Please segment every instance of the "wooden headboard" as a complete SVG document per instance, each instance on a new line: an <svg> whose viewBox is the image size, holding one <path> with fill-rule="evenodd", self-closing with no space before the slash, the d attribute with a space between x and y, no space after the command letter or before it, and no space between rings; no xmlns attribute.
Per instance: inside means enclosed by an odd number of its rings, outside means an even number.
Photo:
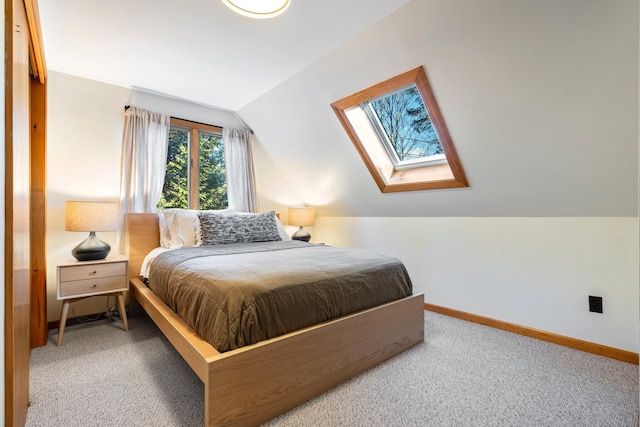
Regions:
<svg viewBox="0 0 640 427"><path fill-rule="evenodd" d="M124 235L125 243L125 253L129 260L129 274L131 278L139 277L140 270L145 257L150 251L160 246L159 220L157 213L130 213L125 215L125 231Z"/></svg>

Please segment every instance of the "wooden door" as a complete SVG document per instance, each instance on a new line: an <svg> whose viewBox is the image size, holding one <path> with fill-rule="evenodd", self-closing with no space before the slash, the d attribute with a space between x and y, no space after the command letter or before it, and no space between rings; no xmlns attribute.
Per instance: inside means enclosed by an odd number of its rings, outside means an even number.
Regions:
<svg viewBox="0 0 640 427"><path fill-rule="evenodd" d="M29 367L30 345L29 341L30 271L29 197L30 175L29 83L30 82L29 61L29 30L23 0L5 0L5 81L5 134L5 272L5 426L21 426L25 424L29 398Z"/></svg>

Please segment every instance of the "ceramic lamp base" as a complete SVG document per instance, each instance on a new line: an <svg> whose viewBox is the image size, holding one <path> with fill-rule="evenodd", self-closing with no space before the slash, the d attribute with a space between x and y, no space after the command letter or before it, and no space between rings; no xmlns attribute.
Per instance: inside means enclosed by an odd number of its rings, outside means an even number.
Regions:
<svg viewBox="0 0 640 427"><path fill-rule="evenodd" d="M293 240L298 240L302 241L309 242L311 236L306 230L305 231L301 225L298 230L291 236Z"/></svg>
<svg viewBox="0 0 640 427"><path fill-rule="evenodd" d="M82 242L72 250L72 255L79 261L85 261L98 260L106 258L110 251L110 246L95 236L95 232L90 232L89 236Z"/></svg>

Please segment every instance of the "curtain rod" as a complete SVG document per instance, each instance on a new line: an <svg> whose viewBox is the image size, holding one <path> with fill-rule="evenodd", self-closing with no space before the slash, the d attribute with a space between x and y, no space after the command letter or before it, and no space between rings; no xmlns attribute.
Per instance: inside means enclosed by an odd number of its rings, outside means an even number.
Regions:
<svg viewBox="0 0 640 427"><path fill-rule="evenodd" d="M171 118L179 120L197 124L216 127L223 129L225 128L223 126L206 123L196 121L177 117L171 116ZM130 105L125 105L124 107L125 113L130 107ZM253 130L249 128L247 127L251 134L254 134ZM244 122L242 123L246 125Z"/></svg>

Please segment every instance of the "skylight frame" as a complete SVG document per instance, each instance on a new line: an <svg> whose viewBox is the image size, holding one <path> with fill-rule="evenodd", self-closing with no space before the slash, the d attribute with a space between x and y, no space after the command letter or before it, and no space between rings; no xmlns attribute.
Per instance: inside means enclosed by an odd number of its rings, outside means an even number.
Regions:
<svg viewBox="0 0 640 427"><path fill-rule="evenodd" d="M331 106L382 193L393 192L449 188L469 187L468 182L454 146L437 104L423 68L418 67L335 102ZM442 158L435 161L426 161L416 165L395 165L381 137L367 117L365 122L366 113L362 106L363 103L383 97L412 85L416 85L444 152L444 162Z"/></svg>

